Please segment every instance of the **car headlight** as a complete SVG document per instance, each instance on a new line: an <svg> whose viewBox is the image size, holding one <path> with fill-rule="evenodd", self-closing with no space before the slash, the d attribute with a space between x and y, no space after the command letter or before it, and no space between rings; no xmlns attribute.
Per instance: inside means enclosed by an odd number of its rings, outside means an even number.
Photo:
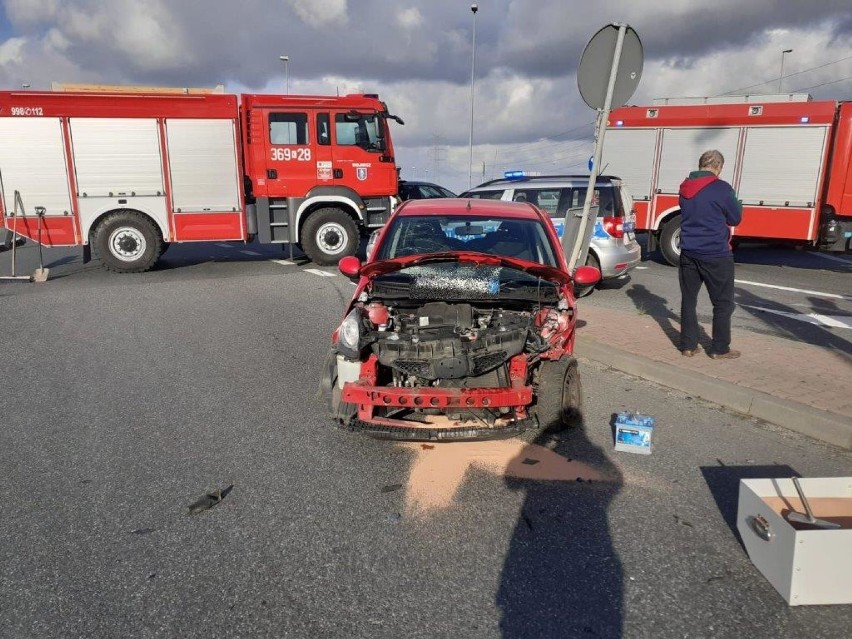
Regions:
<svg viewBox="0 0 852 639"><path fill-rule="evenodd" d="M361 334L361 315L359 309L353 309L343 321L340 327L338 337L339 345L353 353L358 353Z"/></svg>

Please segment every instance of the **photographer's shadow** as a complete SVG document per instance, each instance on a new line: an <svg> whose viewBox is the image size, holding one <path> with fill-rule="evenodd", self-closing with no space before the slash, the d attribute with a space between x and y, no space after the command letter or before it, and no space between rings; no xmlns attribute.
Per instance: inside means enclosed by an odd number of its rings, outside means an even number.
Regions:
<svg viewBox="0 0 852 639"><path fill-rule="evenodd" d="M607 513L609 504L621 489L622 476L601 449L590 442L581 426L556 435L542 434L534 441L566 459L554 468L564 470L537 480L506 478L507 485L513 489L526 491L526 498L515 528L504 566L496 602L502 612L501 629L503 637L567 637L588 636L621 637L623 621L623 578L621 562L612 544ZM532 462L523 452L511 464L528 464Z"/></svg>

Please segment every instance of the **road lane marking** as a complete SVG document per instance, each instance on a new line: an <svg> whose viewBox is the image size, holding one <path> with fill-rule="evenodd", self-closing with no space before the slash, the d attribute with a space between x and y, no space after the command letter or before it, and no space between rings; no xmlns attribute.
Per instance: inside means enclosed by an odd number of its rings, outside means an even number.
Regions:
<svg viewBox="0 0 852 639"><path fill-rule="evenodd" d="M232 248L232 246L228 244L224 243L217 243L214 245L223 248Z"/></svg>
<svg viewBox="0 0 852 639"><path fill-rule="evenodd" d="M825 315L816 313L800 314L760 307L740 304L739 306L786 317L798 321L820 326L824 326L834 328L841 328L852 329L852 316Z"/></svg>
<svg viewBox="0 0 852 639"><path fill-rule="evenodd" d="M813 254L818 257L844 264L847 266L852 267L852 261L846 259L841 257L823 253L818 252Z"/></svg>
<svg viewBox="0 0 852 639"><path fill-rule="evenodd" d="M270 261L278 264L284 266L296 266L295 262L289 261L291 260L281 259L272 259L274 260L270 260Z"/></svg>
<svg viewBox="0 0 852 639"><path fill-rule="evenodd" d="M307 272L324 277L334 277L337 276L333 273L326 272L319 269L303 269Z"/></svg>
<svg viewBox="0 0 852 639"><path fill-rule="evenodd" d="M636 268L635 266L635 270L647 270L650 268L646 266L637 266Z"/></svg>
<svg viewBox="0 0 852 639"><path fill-rule="evenodd" d="M848 296L805 289L796 288L744 280L735 279L736 283L741 284L768 288L806 294L835 299L849 300L852 301L852 296Z"/></svg>
<svg viewBox="0 0 852 639"><path fill-rule="evenodd" d="M248 250L241 250L240 253L245 255L252 256L260 256L261 254L257 252Z"/></svg>

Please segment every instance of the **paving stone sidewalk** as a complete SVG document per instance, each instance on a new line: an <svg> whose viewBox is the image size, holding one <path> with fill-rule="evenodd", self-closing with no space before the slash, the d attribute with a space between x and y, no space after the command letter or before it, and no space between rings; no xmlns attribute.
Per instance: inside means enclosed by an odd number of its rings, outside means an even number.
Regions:
<svg viewBox="0 0 852 639"><path fill-rule="evenodd" d="M676 319L594 306L580 300L578 313L580 326L577 339L577 354L638 376L697 395L724 406L806 434L844 448L852 449L852 356L840 351L738 329L732 331L732 348L742 351L742 356L734 360L714 360L708 357L710 326L702 325L701 351L691 358L683 357L677 347L680 326Z"/></svg>

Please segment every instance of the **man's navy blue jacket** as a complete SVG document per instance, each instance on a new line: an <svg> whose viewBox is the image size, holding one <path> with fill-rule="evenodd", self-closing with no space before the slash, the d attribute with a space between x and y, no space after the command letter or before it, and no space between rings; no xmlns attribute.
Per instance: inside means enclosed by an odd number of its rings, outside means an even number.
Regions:
<svg viewBox="0 0 852 639"><path fill-rule="evenodd" d="M731 185L720 179L710 171L693 171L680 187L679 202L681 213L681 228L680 247L682 252L695 259L716 259L731 255L730 236L729 226L736 226L741 222L742 208Z"/></svg>

